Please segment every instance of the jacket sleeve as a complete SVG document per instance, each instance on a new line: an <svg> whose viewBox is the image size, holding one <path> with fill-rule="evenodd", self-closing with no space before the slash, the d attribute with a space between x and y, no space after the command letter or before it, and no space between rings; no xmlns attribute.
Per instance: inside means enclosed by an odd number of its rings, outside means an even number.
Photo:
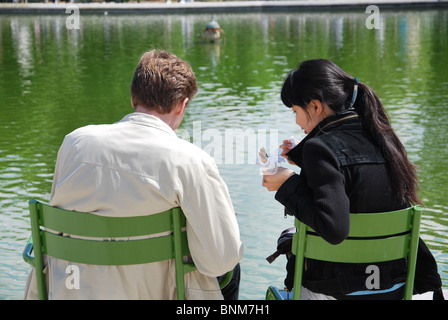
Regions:
<svg viewBox="0 0 448 320"><path fill-rule="evenodd" d="M338 170L337 162L332 153L326 146L317 139L311 139L303 145L302 160L302 170L300 175L294 175L287 180L279 189L274 197L289 210L293 212L297 219L311 227L323 238L330 243L335 244L342 242L348 235L349 231L349 217L350 203L345 191L344 178L343 174Z"/></svg>
<svg viewBox="0 0 448 320"><path fill-rule="evenodd" d="M185 195L184 200L181 206L187 219L187 234L191 255L194 262L199 271L203 274L212 277L220 276L233 269L241 259L243 254L243 246L240 239L240 235L235 212L230 197L227 186L220 175L214 163L205 167L202 175L197 181L194 186L191 186Z"/></svg>

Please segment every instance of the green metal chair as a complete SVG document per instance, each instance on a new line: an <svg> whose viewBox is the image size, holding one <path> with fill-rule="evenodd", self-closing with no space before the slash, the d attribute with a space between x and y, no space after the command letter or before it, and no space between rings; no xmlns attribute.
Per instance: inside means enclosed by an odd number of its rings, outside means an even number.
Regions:
<svg viewBox="0 0 448 320"><path fill-rule="evenodd" d="M292 293L287 293L272 286L268 288L265 299L274 300L284 300L287 295L292 295L294 300L300 300L301 294L304 259L308 258L325 261L345 263L375 263L404 258L408 258L408 264L404 300L412 300L413 289L422 210L421 206L415 206L406 209L389 212L377 213L362 213L350 214L350 230L349 237L339 244L333 245L327 242L306 225L295 219L295 225L298 231L293 238L292 252L296 255L296 260L294 278L294 288Z"/></svg>
<svg viewBox="0 0 448 320"><path fill-rule="evenodd" d="M125 265L140 264L161 261L175 258L175 263L177 295L178 299L185 299L185 293L184 274L196 269L195 265L184 263L182 257L189 254L186 232L181 229L186 226L186 220L180 208L175 208L153 215L133 217L106 217L89 213L70 211L50 206L46 204L32 199L29 203L32 235L25 248L23 255L24 260L32 265L36 270L36 276L39 299L47 299L43 261L43 254L72 262L97 265ZM77 236L104 238L113 238L141 236L161 233L171 231L169 235L140 240L110 241L87 240L65 236L61 233ZM34 256L31 255L34 250Z"/></svg>

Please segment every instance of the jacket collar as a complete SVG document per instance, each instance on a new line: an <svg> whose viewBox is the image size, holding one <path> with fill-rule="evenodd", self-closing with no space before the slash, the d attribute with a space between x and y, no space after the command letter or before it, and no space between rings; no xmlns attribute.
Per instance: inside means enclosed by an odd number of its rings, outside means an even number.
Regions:
<svg viewBox="0 0 448 320"><path fill-rule="evenodd" d="M176 135L176 134L171 127L159 118L155 116L139 112L134 112L129 114L122 118L119 122L128 122L139 125L156 128L170 134Z"/></svg>
<svg viewBox="0 0 448 320"><path fill-rule="evenodd" d="M319 123L315 127L298 145L286 154L300 167L301 166L302 152L303 147L307 140L338 128L343 125L351 124L355 124L356 126L361 125L358 114L354 111L343 111L336 114L330 116L324 119Z"/></svg>
<svg viewBox="0 0 448 320"><path fill-rule="evenodd" d="M359 118L358 114L354 111L344 111L333 115L326 118L316 125L316 126L310 133L307 137L312 138L320 135L335 128L348 123L359 123Z"/></svg>

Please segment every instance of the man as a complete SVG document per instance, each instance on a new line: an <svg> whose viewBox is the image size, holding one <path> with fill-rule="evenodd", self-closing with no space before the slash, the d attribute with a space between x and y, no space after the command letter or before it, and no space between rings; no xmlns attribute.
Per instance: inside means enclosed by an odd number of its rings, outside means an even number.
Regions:
<svg viewBox="0 0 448 320"><path fill-rule="evenodd" d="M131 102L135 111L114 124L88 126L78 129L66 136L58 154L51 195L50 204L67 209L109 216L138 216L158 213L174 207L181 207L187 219L187 235L192 258L198 270L188 273L185 277L187 299L222 299L217 277L235 268L242 257L243 249L234 210L227 187L222 179L212 158L201 149L188 142L177 137L174 131L179 127L188 103L197 94L197 84L195 76L190 66L172 53L157 50L153 50L144 54L137 66L131 86ZM124 266L91 266L79 264L80 289L68 290L65 285L68 262L48 257L47 271L49 298L58 299L176 299L174 264L171 260L147 264ZM35 295L35 282L32 278L25 297L32 299Z"/></svg>

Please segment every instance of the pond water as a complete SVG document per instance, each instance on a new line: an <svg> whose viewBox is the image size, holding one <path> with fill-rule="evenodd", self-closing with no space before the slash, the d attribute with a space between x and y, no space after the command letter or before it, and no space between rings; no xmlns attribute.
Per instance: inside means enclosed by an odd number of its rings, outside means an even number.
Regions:
<svg viewBox="0 0 448 320"><path fill-rule="evenodd" d="M365 23L367 16L364 11L247 13L243 14L214 14L215 19L225 31L226 41L221 44L204 44L197 40L212 15L207 14L165 15L99 15L81 16L80 30L66 30L64 16L0 15L0 299L22 299L29 266L22 261L21 253L30 232L27 202L31 197L48 201L57 151L65 135L81 125L116 122L131 111L129 89L134 69L142 53L153 48L162 48L173 52L191 64L198 78L200 91L188 108L180 133L212 154L229 188L238 216L245 253L242 263L241 299L263 299L268 284L283 285L285 259L281 256L271 265L264 259L275 251L277 238L283 229L293 225L293 219L283 217L282 206L274 200L274 194L261 187L261 177L253 158L258 147L274 145L291 136L301 139L303 135L295 123L292 112L283 106L279 97L280 87L287 72L305 59L327 58L372 87L382 100L390 115L395 129L407 148L409 156L419 167L420 193L425 205L421 235L435 255L446 288L448 284L448 155L448 107L448 11L444 9L416 11L382 11L379 29L367 30Z"/></svg>

